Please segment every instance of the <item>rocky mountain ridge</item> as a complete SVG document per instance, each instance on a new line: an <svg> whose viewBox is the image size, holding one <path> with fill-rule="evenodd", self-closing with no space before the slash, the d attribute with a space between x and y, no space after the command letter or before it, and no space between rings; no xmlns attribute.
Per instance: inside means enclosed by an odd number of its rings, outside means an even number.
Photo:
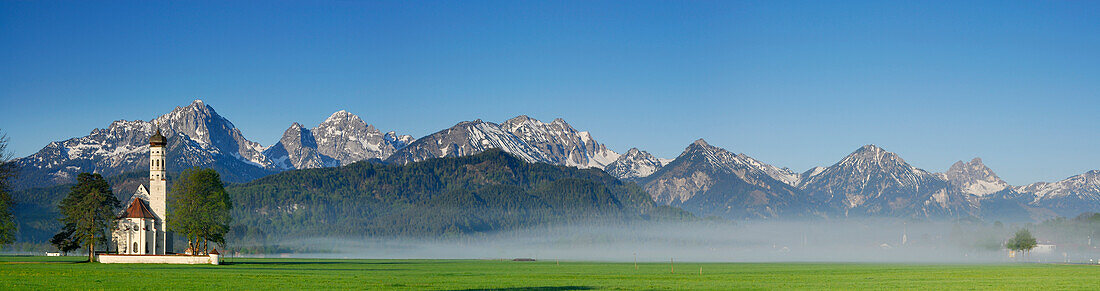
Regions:
<svg viewBox="0 0 1100 291"><path fill-rule="evenodd" d="M625 153L621 155L614 161L606 166L604 170L611 175L620 179L631 180L642 178L648 176L661 168L671 160L666 161L658 158L645 151L642 151L636 148L632 148Z"/></svg>
<svg viewBox="0 0 1100 291"><path fill-rule="evenodd" d="M106 128L96 128L87 136L52 142L35 154L13 160L21 172L13 184L19 189L44 187L72 182L79 172L94 172L109 176L148 169L148 138L159 128L168 139L169 172L178 172L191 167L207 167L216 169L227 182L244 182L285 170L318 167L336 166L370 158L383 158L414 140L411 136L390 132L383 134L354 115L345 111L335 113L318 127L307 129L295 122L291 125L276 144L266 148L248 139L228 120L200 100L195 100L190 104L148 121L116 121Z"/></svg>
<svg viewBox="0 0 1100 291"><path fill-rule="evenodd" d="M311 130L304 127L295 121L284 133L282 137L276 144L264 151L264 155L272 159L275 166L280 169L298 169L328 167L341 165L339 161L318 151L317 141Z"/></svg>
<svg viewBox="0 0 1100 291"><path fill-rule="evenodd" d="M1046 182L1040 182L1022 186L1012 187L1011 192L1019 193L1030 206L1051 210L1061 216L1071 217L1086 212L1100 212L1100 170L1092 170L1082 174L1075 175L1059 181L1050 183Z"/></svg>
<svg viewBox="0 0 1100 291"><path fill-rule="evenodd" d="M472 155L490 149L500 149L527 162L538 162L582 168L603 168L617 159L620 155L599 143L586 131L578 131L560 118L548 124L521 114L500 124L480 120L464 121L444 130L433 133L417 140L406 147L397 151L384 161L389 163L406 164L436 158Z"/></svg>
<svg viewBox="0 0 1100 291"><path fill-rule="evenodd" d="M943 173L932 173L912 166L898 155L874 145L863 146L829 167L815 167L800 174L756 160L743 154L734 154L699 140L687 147L678 158L659 167L649 176L625 178L638 181L656 202L680 207L702 216L713 215L736 219L805 217L896 217L926 219L956 219L970 217L1015 221L1032 221L1045 219L1056 215L1075 216L1081 213L1100 210L1100 171L1092 171L1057 182L1011 187L1001 179L978 158L965 163L960 161ZM617 176L625 176L618 165L605 169ZM623 157L638 156L638 153L629 152Z"/></svg>
<svg viewBox="0 0 1100 291"><path fill-rule="evenodd" d="M866 145L850 154L835 164L801 182L799 188L815 200L845 216L947 217L968 216L973 214L974 208L967 200L966 195L936 175L910 165L899 156L874 145Z"/></svg>
<svg viewBox="0 0 1100 291"><path fill-rule="evenodd" d="M417 140L411 136L381 131L350 112L339 110L312 129L293 122L276 144L266 148L247 139L230 121L199 100L147 121L114 121L106 128L92 130L87 136L52 142L33 155L13 160L22 174L12 183L19 189L49 186L71 182L78 172L94 172L110 176L145 169L148 162L148 137L159 127L168 138L169 172L177 172L190 167L214 167L228 182L243 182L286 170L342 166L367 159L403 164L436 158L473 155L489 149L500 149L524 161L575 167L600 169L621 180L638 183L656 202L679 206L702 215L715 215L741 219L824 216L829 217L883 216L925 218L998 217L1027 217L1034 219L1055 215L1072 216L1088 211L1100 211L1100 171L1094 170L1059 181L1012 186L1000 179L980 158L956 163L943 173L933 173L911 166L898 155L874 145L863 146L829 167L814 167L801 174L708 144L701 139L691 143L678 158L666 161L634 147L621 156L595 140L589 132L577 130L560 118L546 123L522 114L499 124L479 120L465 121Z"/></svg>
<svg viewBox="0 0 1100 291"><path fill-rule="evenodd" d="M966 163L959 161L952 165L947 172L939 173L940 178L950 181L955 186L961 188L963 192L978 196L983 196L997 192L1009 187L1008 183L1000 179L992 170L982 163L981 158L975 158Z"/></svg>
<svg viewBox="0 0 1100 291"><path fill-rule="evenodd" d="M223 179L230 181L247 181L273 173L267 168L273 163L262 154L263 147L245 138L231 122L217 114L214 110L199 99L184 107L177 107L171 112L148 121L116 121L106 128L93 130L89 135L50 143L41 150L29 156L13 160L21 172L13 184L18 188L44 187L72 182L79 172L94 172L109 176L148 168L148 138L159 128L168 139L169 171L177 171L196 166L213 168L223 173Z"/></svg>
<svg viewBox="0 0 1100 291"><path fill-rule="evenodd" d="M283 138L263 153L275 162L276 166L281 170L340 166L372 158L383 159L415 140L411 135L398 135L392 131L383 133L354 114L342 110L334 113L316 127L308 130L295 121L284 133Z"/></svg>
<svg viewBox="0 0 1100 291"><path fill-rule="evenodd" d="M787 217L801 217L817 214L816 206L807 204L799 197L797 188L789 184L794 174L756 160L744 154L734 154L724 149L709 145L705 140L699 139L688 146L681 155L652 174L638 181L657 203L677 206L701 216L718 216L735 219L761 219Z"/></svg>

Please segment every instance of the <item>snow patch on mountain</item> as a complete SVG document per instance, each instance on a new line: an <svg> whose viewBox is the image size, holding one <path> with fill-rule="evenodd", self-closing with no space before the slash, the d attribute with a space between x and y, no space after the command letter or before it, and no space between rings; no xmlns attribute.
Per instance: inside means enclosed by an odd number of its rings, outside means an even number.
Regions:
<svg viewBox="0 0 1100 291"><path fill-rule="evenodd" d="M1056 198L1074 195L1088 197L1095 197L1100 199L1100 170L1093 170L1088 172L1070 177L1060 181L1051 183L1047 182L1039 182L1023 186L1013 187L1017 192L1028 193L1035 196L1036 201Z"/></svg>
<svg viewBox="0 0 1100 291"><path fill-rule="evenodd" d="M661 168L666 163L645 151L642 151L636 148L631 148L627 153L620 155L615 161L608 163L604 170L611 175L621 179L634 179L648 176Z"/></svg>
<svg viewBox="0 0 1100 291"><path fill-rule="evenodd" d="M795 217L817 215L817 207L811 203L804 203L806 198L798 194L798 189L790 184L797 183L798 175L786 169L773 166L759 161L744 154L734 154L724 149L710 145L700 138L688 146L681 155L652 174L639 180L644 188L656 202L682 207L698 215L714 215L733 219L752 218L771 218L789 215Z"/></svg>
<svg viewBox="0 0 1100 291"><path fill-rule="evenodd" d="M363 121L360 117L345 110L341 110L334 113L319 125L309 130L297 123L288 128L281 140L264 152L270 159L280 161L276 165L282 170L327 167L344 165L372 158L385 159L416 139L408 135L398 135L392 131L384 133Z"/></svg>
<svg viewBox="0 0 1100 291"><path fill-rule="evenodd" d="M722 148L711 146L702 139L697 139L686 151L697 151L710 163L711 167L735 174L747 178L751 178L751 173L762 173L771 178L789 185L796 186L799 180L799 175L786 168L779 168L766 163L761 162L745 154L734 154Z"/></svg>
<svg viewBox="0 0 1100 291"><path fill-rule="evenodd" d="M472 155L491 148L499 148L527 162L539 162L583 168L603 168L617 159L620 155L600 144L587 132L577 131L560 118L547 123L522 115L497 124L480 120L461 122L450 128L432 134L411 143L403 149L396 152L387 161L402 164L419 161L431 158Z"/></svg>
<svg viewBox="0 0 1100 291"><path fill-rule="evenodd" d="M52 142L35 154L14 160L22 173L16 182L18 188L40 187L72 182L73 177L80 172L94 172L109 176L147 168L148 158L148 140L158 127L169 140L168 149L172 157L172 171L197 166L236 170L222 177L228 181L243 181L271 173L264 169L273 163L263 155L261 145L246 139L234 125L200 100L196 100L187 106L177 107L170 112L149 121L131 121L121 120L113 122L106 128L96 128L87 136Z"/></svg>
<svg viewBox="0 0 1100 291"><path fill-rule="evenodd" d="M823 170L812 170L808 172L800 187L805 192L818 201L836 209L846 216L857 214L863 215L909 217L941 217L953 214L957 215L970 214L975 206L965 199L965 194L951 188L949 182L936 175L909 165L899 156L874 145L867 145L858 149L835 164Z"/></svg>
<svg viewBox="0 0 1100 291"><path fill-rule="evenodd" d="M966 193L978 196L985 196L1000 191L1009 187L1009 184L999 178L991 169L984 165L980 158L975 158L965 164L961 161L954 163L947 172L936 174L941 178L950 181L952 185L961 189Z"/></svg>
<svg viewBox="0 0 1100 291"><path fill-rule="evenodd" d="M316 127L311 130L316 139L317 151L322 154L336 159L341 165L345 165L367 159L374 158L385 159L414 140L410 135L398 135L392 131L384 133L363 121L360 117L345 110L341 110L334 113Z"/></svg>
<svg viewBox="0 0 1100 291"><path fill-rule="evenodd" d="M603 168L617 159L619 154L607 149L604 145L600 144L586 131L578 131L562 119L558 118L548 124L525 115L521 115L503 122L500 127L504 130L518 137L524 142L540 151L548 163L583 168Z"/></svg>

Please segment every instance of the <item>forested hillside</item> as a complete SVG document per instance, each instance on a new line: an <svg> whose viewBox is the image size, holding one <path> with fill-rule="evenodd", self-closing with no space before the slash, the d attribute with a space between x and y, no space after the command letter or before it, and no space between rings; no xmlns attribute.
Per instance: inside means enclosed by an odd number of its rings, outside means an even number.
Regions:
<svg viewBox="0 0 1100 291"><path fill-rule="evenodd" d="M682 219L691 215L678 209L658 205L641 189L633 184L625 184L598 169L582 169L538 163L526 163L500 150L493 149L473 156L434 159L402 166L363 162L341 167L289 171L227 188L234 202L234 228L230 235L244 241L269 237L360 236L435 237L504 230L548 224L593 221L609 222L641 220Z"/></svg>
<svg viewBox="0 0 1100 291"><path fill-rule="evenodd" d="M607 223L670 219L689 219L691 215L679 209L655 204L649 196L634 184L625 184L597 169L582 169L538 163L527 163L495 148L473 156L435 159L404 165L388 165L365 161L342 167L288 171L243 184L230 184L227 188L234 202L232 230L229 236L230 243L251 248L262 248L272 239L287 239L317 237L359 237L368 236L434 238L556 224L594 222ZM59 229L57 202L68 194L70 185L15 191L16 215L20 230L18 241L43 243ZM125 202L147 178L147 172L134 172L108 178L116 195Z"/></svg>
<svg viewBox="0 0 1100 291"><path fill-rule="evenodd" d="M18 227L17 242L45 242L60 229L62 224L58 220L60 216L58 210L58 203L68 195L73 184L66 184L49 187L28 189L15 191L12 196L14 203L14 213ZM139 185L147 184L148 178L148 171L142 171L123 174L105 178L112 187L113 192L119 200L125 202L134 194Z"/></svg>

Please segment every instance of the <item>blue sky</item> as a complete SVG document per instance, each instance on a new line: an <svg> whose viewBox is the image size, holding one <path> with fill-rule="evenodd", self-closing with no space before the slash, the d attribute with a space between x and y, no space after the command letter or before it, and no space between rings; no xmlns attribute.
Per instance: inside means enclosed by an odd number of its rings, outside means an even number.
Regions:
<svg viewBox="0 0 1100 291"><path fill-rule="evenodd" d="M312 127L336 110L347 109L382 129L422 136L465 120L481 119L498 122L523 113L545 121L560 117L621 153L634 146L671 159L696 138L795 171L830 165L863 144L877 144L930 171L943 171L955 161L980 157L1010 184L1057 180L1100 167L1100 4L1094 1L870 1L866 2L704 1L679 2L611 1L544 2L514 1L374 2L122 1L98 2L0 1L0 129L9 136L15 156L28 156L49 142L83 135L114 120L148 120L200 98L236 124L248 138L270 146L293 121Z"/></svg>

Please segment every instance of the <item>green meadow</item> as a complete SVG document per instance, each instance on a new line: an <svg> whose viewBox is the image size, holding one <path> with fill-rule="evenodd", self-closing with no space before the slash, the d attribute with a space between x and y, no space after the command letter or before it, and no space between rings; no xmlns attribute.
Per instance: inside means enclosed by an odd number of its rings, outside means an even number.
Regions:
<svg viewBox="0 0 1100 291"><path fill-rule="evenodd" d="M1011 289L1043 290L1060 289L1096 289L1100 284L1100 265L1021 264L964 265L829 263L689 263L625 263L554 261L522 262L486 260L355 260L333 259L252 259L228 258L225 265L158 265L79 263L80 257L0 257L0 290L38 289L319 289L446 290L636 290L659 289L685 290L748 289Z"/></svg>

